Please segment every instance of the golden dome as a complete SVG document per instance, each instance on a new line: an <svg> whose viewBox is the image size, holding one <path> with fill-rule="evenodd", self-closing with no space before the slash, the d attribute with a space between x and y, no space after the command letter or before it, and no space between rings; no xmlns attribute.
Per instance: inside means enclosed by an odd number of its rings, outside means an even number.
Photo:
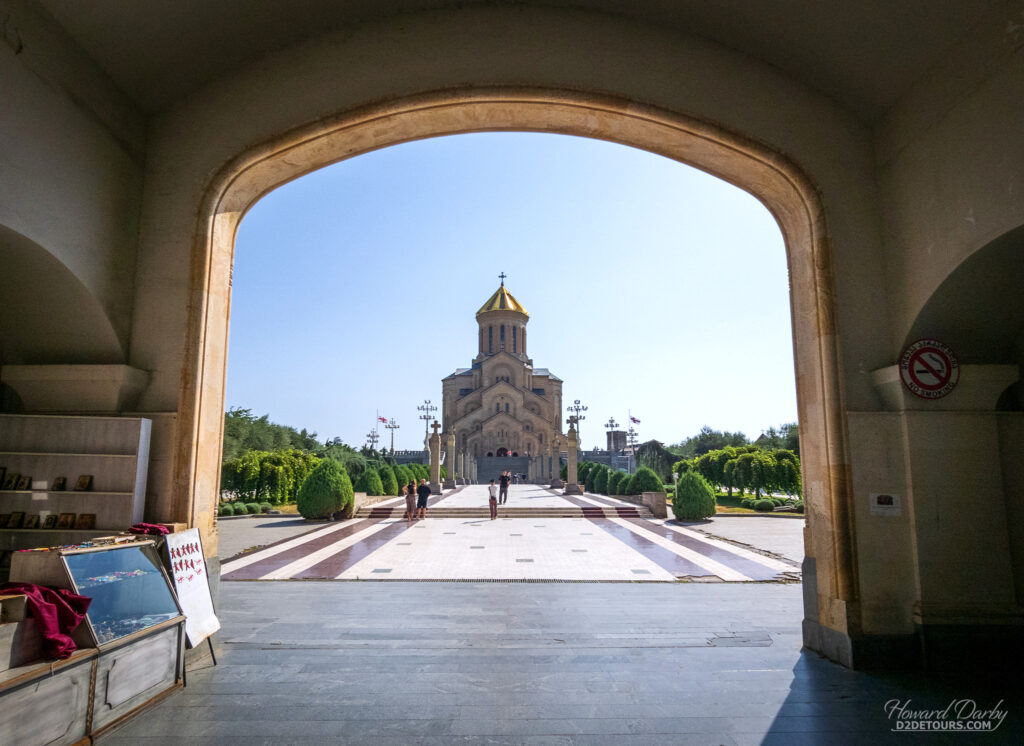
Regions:
<svg viewBox="0 0 1024 746"><path fill-rule="evenodd" d="M524 308L511 294L503 284L499 288L477 312L477 316L488 312L497 311L514 311L529 317L528 313Z"/></svg>

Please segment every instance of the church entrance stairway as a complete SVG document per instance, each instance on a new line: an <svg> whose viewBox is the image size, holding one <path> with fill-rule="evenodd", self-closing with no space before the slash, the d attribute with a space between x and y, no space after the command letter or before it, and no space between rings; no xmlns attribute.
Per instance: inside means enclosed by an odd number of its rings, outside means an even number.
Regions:
<svg viewBox="0 0 1024 746"><path fill-rule="evenodd" d="M512 473L517 473L526 477L529 471L530 458L509 456L505 457L484 457L479 460L477 466L477 483L487 485L492 478L497 482L502 472L506 470Z"/></svg>

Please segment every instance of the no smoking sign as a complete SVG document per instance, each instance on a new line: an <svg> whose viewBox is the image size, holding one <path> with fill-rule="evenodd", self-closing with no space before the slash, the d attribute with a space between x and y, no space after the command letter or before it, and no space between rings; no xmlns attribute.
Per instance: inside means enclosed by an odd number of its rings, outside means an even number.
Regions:
<svg viewBox="0 0 1024 746"><path fill-rule="evenodd" d="M959 377L959 367L956 357L950 349L940 342L930 339L921 339L908 346L902 354L899 365L902 380L907 389L921 398L936 399L946 396L957 384Z"/></svg>

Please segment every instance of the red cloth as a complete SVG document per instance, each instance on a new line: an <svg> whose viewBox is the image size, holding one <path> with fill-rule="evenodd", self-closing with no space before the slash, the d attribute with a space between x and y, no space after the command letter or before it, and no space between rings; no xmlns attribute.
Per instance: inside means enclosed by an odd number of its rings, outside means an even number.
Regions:
<svg viewBox="0 0 1024 746"><path fill-rule="evenodd" d="M160 524L142 523L136 523L128 530L133 534L158 535L166 535L170 533L170 531L167 527Z"/></svg>
<svg viewBox="0 0 1024 746"><path fill-rule="evenodd" d="M7 583L0 587L0 593L11 593L22 594L26 596L30 616L35 620L43 638L43 654L46 659L63 659L69 657L76 649L76 645L69 635L83 621L92 599L88 597L77 595L68 590L52 588L28 583Z"/></svg>

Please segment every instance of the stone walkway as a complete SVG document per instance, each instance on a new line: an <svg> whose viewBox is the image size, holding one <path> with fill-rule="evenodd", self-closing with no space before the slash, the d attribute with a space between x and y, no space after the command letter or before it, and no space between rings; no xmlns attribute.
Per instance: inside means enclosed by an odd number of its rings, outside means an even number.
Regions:
<svg viewBox="0 0 1024 746"><path fill-rule="evenodd" d="M428 519L410 524L402 519L365 519L325 525L222 564L222 581L305 579L336 580L384 580L609 581L672 582L680 579L733 582L792 580L799 576L799 565L705 536L698 531L663 520L622 517L597 517L461 518L443 518L445 509L487 506L487 491L485 486L471 486L441 498L428 512ZM636 507L610 498L589 495L566 498L530 484L512 486L506 507L555 508L566 506Z"/></svg>
<svg viewBox="0 0 1024 746"><path fill-rule="evenodd" d="M323 583L223 583L219 611L223 624L217 665L189 671L187 687L100 741L104 744L132 746L167 745L255 746L287 744L558 746L654 746L684 744L739 746L948 743L985 744L1020 743L1024 703L1019 682L959 676L891 675L850 671L800 649L801 587L795 584L668 584ZM989 708L1001 701L1009 716L996 733L921 737L895 732L883 709L890 699L912 700L915 707L937 709L966 696Z"/></svg>

